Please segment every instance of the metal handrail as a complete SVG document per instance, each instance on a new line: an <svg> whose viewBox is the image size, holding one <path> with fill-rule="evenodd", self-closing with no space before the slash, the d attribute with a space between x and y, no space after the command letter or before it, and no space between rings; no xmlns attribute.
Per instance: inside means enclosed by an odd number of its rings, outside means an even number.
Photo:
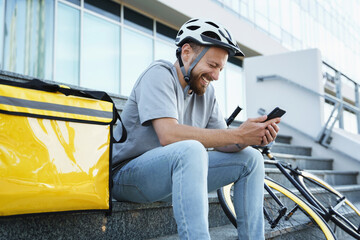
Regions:
<svg viewBox="0 0 360 240"><path fill-rule="evenodd" d="M269 80L279 80L284 81L291 84L312 94L316 95L325 99L333 103L334 107L331 113L324 126L318 135L317 142L327 147L331 144L331 133L334 127L336 122L340 120L342 116L342 109L345 107L350 110L354 112L360 117L360 108L352 105L339 98L338 98L326 93L324 94L319 93L298 83L286 78L279 75L274 74L274 75L261 76L257 76L257 81L261 82ZM334 116L337 111L336 118ZM360 124L358 129L360 132ZM359 117L358 120L359 123Z"/></svg>
<svg viewBox="0 0 360 240"><path fill-rule="evenodd" d="M333 102L334 104L337 103L341 104L350 110L355 112L359 112L360 114L360 108L357 107L352 105L347 102L335 97L331 95L326 93L324 94L319 93L313 90L293 81L279 75L268 75L266 76L257 76L257 81L262 82L260 81L271 80L281 80L286 81L306 91L324 98L329 101Z"/></svg>

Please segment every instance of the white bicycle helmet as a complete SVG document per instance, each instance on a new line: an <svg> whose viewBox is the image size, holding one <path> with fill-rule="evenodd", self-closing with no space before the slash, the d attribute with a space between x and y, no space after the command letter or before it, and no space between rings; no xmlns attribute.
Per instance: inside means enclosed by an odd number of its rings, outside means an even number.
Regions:
<svg viewBox="0 0 360 240"><path fill-rule="evenodd" d="M207 19L191 19L183 24L183 25L178 32L175 40L175 44L180 47L185 43L190 42L194 42L202 45L211 46L217 46L226 49L229 53L230 56L244 56L243 52L241 51L236 42L229 31L225 28L219 24Z"/></svg>

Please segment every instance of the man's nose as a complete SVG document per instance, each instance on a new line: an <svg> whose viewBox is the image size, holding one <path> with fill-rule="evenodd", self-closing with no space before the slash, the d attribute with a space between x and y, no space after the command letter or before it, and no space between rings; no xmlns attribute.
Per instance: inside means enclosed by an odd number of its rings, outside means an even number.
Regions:
<svg viewBox="0 0 360 240"><path fill-rule="evenodd" d="M219 69L214 69L214 71L213 71L211 76L213 80L218 80L219 79L220 71Z"/></svg>

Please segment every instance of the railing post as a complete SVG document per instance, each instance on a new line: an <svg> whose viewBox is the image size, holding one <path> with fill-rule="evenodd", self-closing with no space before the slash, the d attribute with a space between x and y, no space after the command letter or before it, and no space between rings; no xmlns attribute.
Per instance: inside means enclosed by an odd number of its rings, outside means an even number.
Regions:
<svg viewBox="0 0 360 240"><path fill-rule="evenodd" d="M355 106L358 108L360 108L359 92L359 85L358 83L354 83L355 85ZM360 135L360 112L356 112L357 120L357 131Z"/></svg>
<svg viewBox="0 0 360 240"><path fill-rule="evenodd" d="M341 77L341 73L338 71L336 71L335 77L336 91L336 97L342 101L343 100L342 95L342 88ZM342 105L340 105L339 110L338 110L340 115L339 116L339 120L338 118L339 124L339 128L344 129L344 121L342 111L343 113Z"/></svg>

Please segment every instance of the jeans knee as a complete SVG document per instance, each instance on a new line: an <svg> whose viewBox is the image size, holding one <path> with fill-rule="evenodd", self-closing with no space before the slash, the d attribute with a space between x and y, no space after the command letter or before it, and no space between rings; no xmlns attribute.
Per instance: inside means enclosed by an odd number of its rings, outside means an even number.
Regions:
<svg viewBox="0 0 360 240"><path fill-rule="evenodd" d="M246 161L246 165L249 172L253 172L257 174L255 175L259 175L259 178L264 178L265 174L264 161L263 155L257 150L249 147L243 150L246 154L246 158L245 156Z"/></svg>
<svg viewBox="0 0 360 240"><path fill-rule="evenodd" d="M208 166L208 155L206 149L199 141L193 140L186 140L176 143L178 149L178 153L176 157L176 165L178 165L180 161L182 166L189 166L194 169L206 169L207 172Z"/></svg>
<svg viewBox="0 0 360 240"><path fill-rule="evenodd" d="M253 167L253 171L255 171L262 175L263 178L265 174L264 162L264 158L262 154L258 150L251 148L251 156L252 164L251 164Z"/></svg>

